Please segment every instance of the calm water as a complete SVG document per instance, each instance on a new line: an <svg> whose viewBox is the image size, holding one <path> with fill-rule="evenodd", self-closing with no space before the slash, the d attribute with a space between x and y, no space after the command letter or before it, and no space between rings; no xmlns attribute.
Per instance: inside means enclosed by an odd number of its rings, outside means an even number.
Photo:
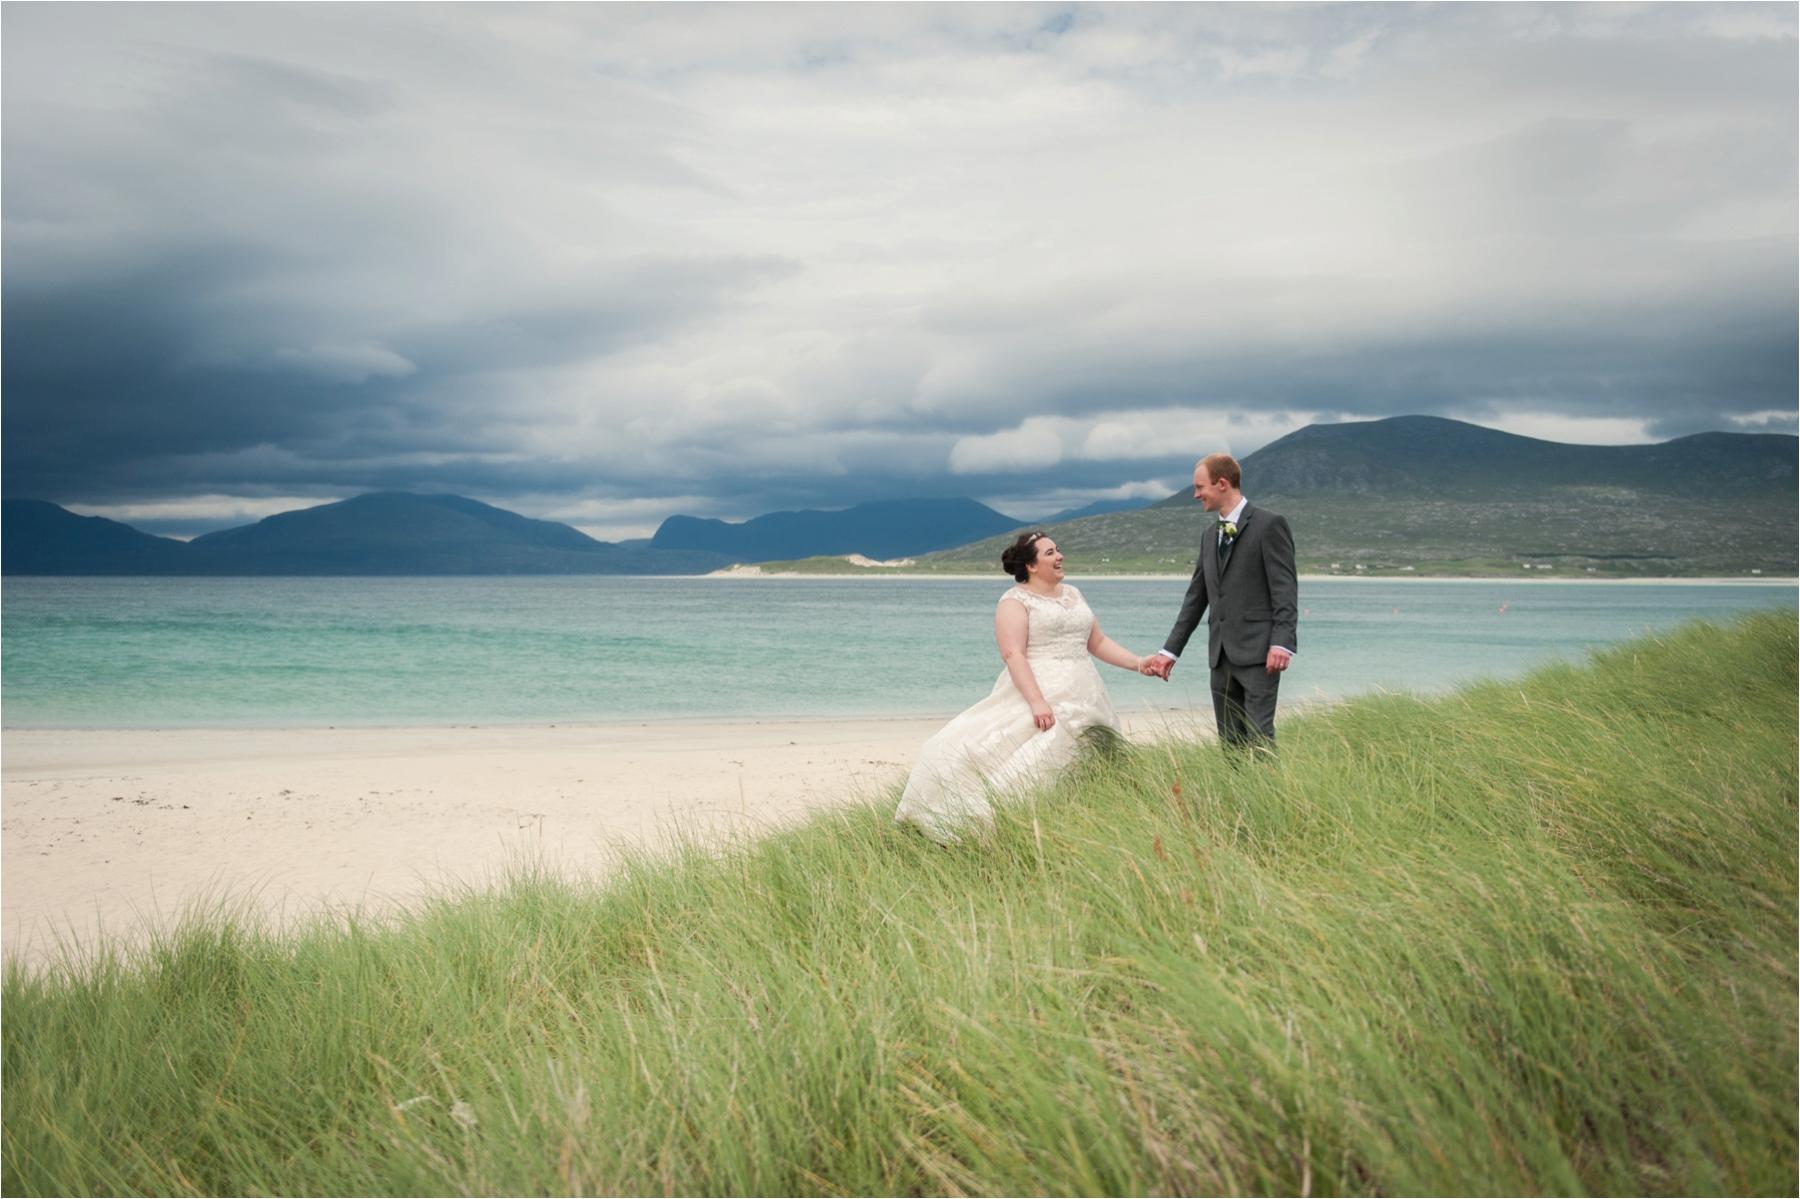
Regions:
<svg viewBox="0 0 1800 1199"><path fill-rule="evenodd" d="M9 727L121 727L548 722L692 718L953 713L983 695L1001 668L992 642L992 607L1008 580L795 581L588 577L380 579L4 579L0 654L4 724ZM1331 581L1301 584L1300 653L1283 686L1283 701L1384 688L1434 692L1477 677L1518 675L1534 665L1698 617L1725 618L1751 609L1797 610L1794 586ZM1078 580L1108 634L1136 652L1151 652L1167 633L1182 596L1181 581ZM1169 685L1102 667L1121 708L1207 708L1203 630Z"/></svg>

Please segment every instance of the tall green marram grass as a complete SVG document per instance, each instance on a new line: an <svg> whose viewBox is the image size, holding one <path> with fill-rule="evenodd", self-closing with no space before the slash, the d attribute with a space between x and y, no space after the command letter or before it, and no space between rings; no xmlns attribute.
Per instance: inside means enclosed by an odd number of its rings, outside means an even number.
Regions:
<svg viewBox="0 0 1800 1199"><path fill-rule="evenodd" d="M500 891L446 896L397 921L340 921L277 937L224 909L200 914L147 950L108 949L45 973L9 967L4 980L4 1189L9 1193L208 1193L1795 1193L1796 1168L1796 622L1776 613L1724 628L1695 626L1531 675L1430 700L1378 694L1287 722L1278 759L1233 765L1215 746L1179 742L1096 759L1004 813L991 844L940 848L889 824L892 794L747 845L636 862L591 888L524 870Z"/></svg>

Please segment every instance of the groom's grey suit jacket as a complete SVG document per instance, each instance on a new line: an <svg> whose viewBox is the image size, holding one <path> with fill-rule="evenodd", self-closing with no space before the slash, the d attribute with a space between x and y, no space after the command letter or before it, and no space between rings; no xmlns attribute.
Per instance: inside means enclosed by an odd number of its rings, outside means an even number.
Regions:
<svg viewBox="0 0 1800 1199"><path fill-rule="evenodd" d="M1297 651L1297 577L1293 536L1284 517L1247 503L1238 521L1240 531L1223 563L1219 558L1217 521L1207 526L1195 571L1176 622L1163 648L1179 657L1204 613L1208 619L1209 664L1216 670L1226 662L1241 666L1263 665L1271 645Z"/></svg>

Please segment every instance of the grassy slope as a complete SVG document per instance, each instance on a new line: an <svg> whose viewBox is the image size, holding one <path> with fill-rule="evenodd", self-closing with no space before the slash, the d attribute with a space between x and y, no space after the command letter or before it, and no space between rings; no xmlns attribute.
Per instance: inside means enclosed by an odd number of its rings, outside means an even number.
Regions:
<svg viewBox="0 0 1800 1199"><path fill-rule="evenodd" d="M1379 502L1363 495L1268 496L1259 498L1291 523L1301 571L1328 574L1336 562L1340 571L1390 574L1408 566L1420 574L1520 576L1525 562L1556 567L1539 573L1556 578L1652 578L1701 574L1741 576L1756 568L1772 577L1795 573L1795 509L1792 498L1655 500L1607 489L1571 487L1483 503L1401 496ZM1189 499L1177 504L1079 520L1050 530L1083 572L1182 571L1193 566L1193 554L1210 517ZM919 569L987 569L1011 538L992 538L923 557Z"/></svg>
<svg viewBox="0 0 1800 1199"><path fill-rule="evenodd" d="M1796 1167L1795 621L1771 614L1720 631L1701 626L1443 699L1373 696L1287 723L1281 759L1236 770L1208 745L1176 744L1087 765L1046 794L1006 810L993 845L939 849L889 826L891 795L724 855L636 865L604 891L521 877L505 894L450 897L391 929L365 925L279 943L214 914L140 960L4 979L4 1187L7 1193L143 1191L402 1193L574 1192L901 1193L919 1192L1793 1193Z"/></svg>
<svg viewBox="0 0 1800 1199"><path fill-rule="evenodd" d="M1267 496L1268 506L1288 518L1295 532L1299 568L1305 573L1519 578L1529 562L1533 577L1571 578L1746 577L1756 568L1768 577L1790 577L1796 572L1795 523L1792 499L1644 503L1642 497L1620 498L1594 488L1567 488L1515 501L1475 504L1450 500L1403 498L1379 505L1365 496L1320 494L1301 498ZM1047 528L1080 574L1117 573L1186 573L1210 518L1191 500L1178 505L1102 515ZM921 556L913 567L878 572L831 557L761 564L765 570L828 574L901 573L998 573L999 552L1013 539L1008 535Z"/></svg>

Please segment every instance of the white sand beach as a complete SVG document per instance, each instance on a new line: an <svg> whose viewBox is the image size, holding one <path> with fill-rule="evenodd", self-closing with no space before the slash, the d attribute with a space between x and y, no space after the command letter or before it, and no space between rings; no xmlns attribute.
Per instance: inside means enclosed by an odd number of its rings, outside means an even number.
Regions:
<svg viewBox="0 0 1800 1199"><path fill-rule="evenodd" d="M482 883L527 855L570 875L601 875L620 846L655 847L676 829L705 837L765 831L901 783L919 747L944 721L936 718L422 728L163 730L6 730L0 739L4 810L0 831L0 941L7 955L28 963L45 961L59 937L87 942L98 928L121 933L172 917L205 896L246 899L275 921L351 905L378 912L452 882ZM1180 716L1126 718L1131 734L1200 721Z"/></svg>

